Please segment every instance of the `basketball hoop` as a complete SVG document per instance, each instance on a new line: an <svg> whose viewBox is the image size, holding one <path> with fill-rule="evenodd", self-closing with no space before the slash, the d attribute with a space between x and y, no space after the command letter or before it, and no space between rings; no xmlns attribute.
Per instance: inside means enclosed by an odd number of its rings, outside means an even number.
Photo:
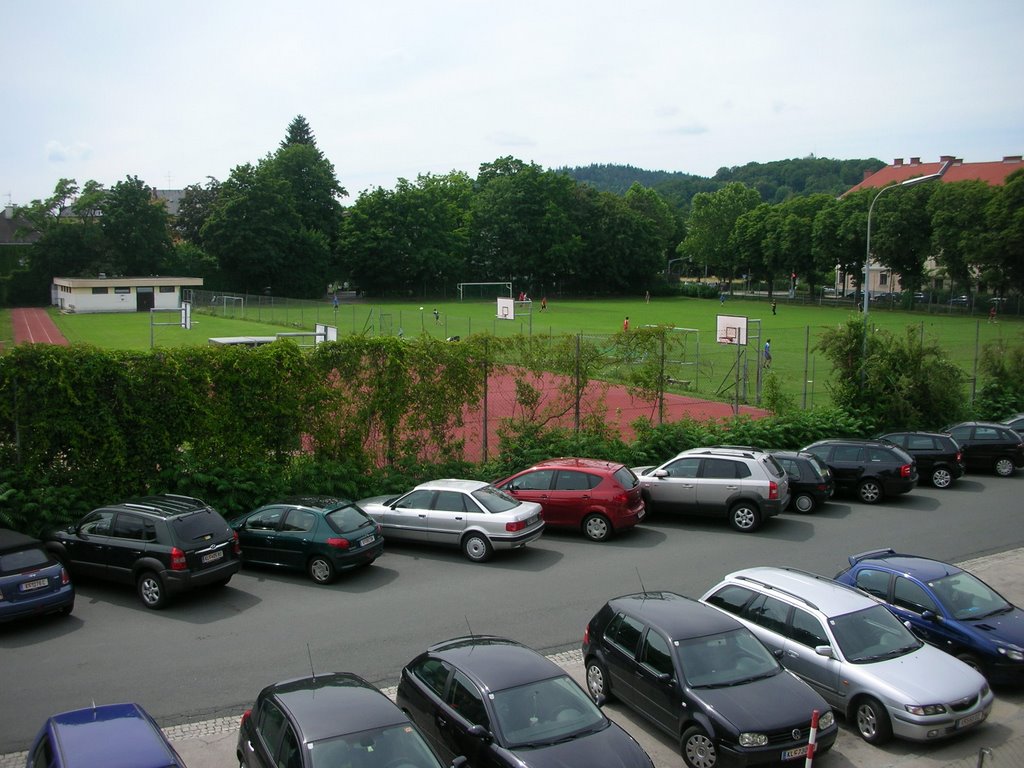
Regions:
<svg viewBox="0 0 1024 768"><path fill-rule="evenodd" d="M735 334L727 334L719 337L718 342L724 344L734 344L736 338Z"/></svg>

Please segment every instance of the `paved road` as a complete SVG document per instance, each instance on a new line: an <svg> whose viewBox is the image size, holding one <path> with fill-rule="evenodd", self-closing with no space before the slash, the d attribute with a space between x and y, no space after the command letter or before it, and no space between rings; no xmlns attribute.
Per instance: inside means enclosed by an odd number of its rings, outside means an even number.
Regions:
<svg viewBox="0 0 1024 768"><path fill-rule="evenodd" d="M455 551L394 547L373 567L345 577L329 588L318 588L300 577L268 571L243 571L226 590L188 596L161 613L141 609L131 591L96 583L82 585L73 617L0 628L0 754L24 749L43 718L54 711L118 700L139 700L165 727L238 715L267 682L308 673L310 654L316 668L356 671L382 687L394 684L400 667L428 643L471 631L511 636L545 652L577 650L587 619L605 598L645 587L697 595L730 570L756 564L795 565L830 575L843 566L847 553L887 545L953 562L1024 546L1024 529L1018 524L1024 479L970 476L948 491L921 488L912 495L870 508L843 499L813 516L786 515L773 520L757 535L740 535L717 523L672 519L656 520L608 544L595 545L573 536L552 533L531 547L480 567L463 560Z"/></svg>

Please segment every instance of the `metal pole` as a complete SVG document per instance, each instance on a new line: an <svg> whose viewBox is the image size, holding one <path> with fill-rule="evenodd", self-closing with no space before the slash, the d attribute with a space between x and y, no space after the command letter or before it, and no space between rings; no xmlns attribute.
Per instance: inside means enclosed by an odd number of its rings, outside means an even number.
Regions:
<svg viewBox="0 0 1024 768"><path fill-rule="evenodd" d="M484 341L483 382L483 404L482 413L483 419L482 442L482 458L485 463L488 459L489 435L488 406L489 353L489 342L485 337Z"/></svg>
<svg viewBox="0 0 1024 768"><path fill-rule="evenodd" d="M807 410L808 383L809 344L809 326L805 326L805 358L804 375L803 398L803 402L802 409Z"/></svg>
<svg viewBox="0 0 1024 768"><path fill-rule="evenodd" d="M979 358L980 330L981 325L980 320L976 322L976 327L975 350L972 381L971 402L973 404L976 396L977 382L977 375Z"/></svg>

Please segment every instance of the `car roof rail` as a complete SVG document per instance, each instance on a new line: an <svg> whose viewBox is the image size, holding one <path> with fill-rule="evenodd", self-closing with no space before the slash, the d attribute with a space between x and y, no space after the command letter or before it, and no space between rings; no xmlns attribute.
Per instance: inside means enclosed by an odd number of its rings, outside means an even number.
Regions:
<svg viewBox="0 0 1024 768"><path fill-rule="evenodd" d="M818 606L811 601L804 597L778 586L770 584L758 578L747 575L739 575L735 577L738 580L751 582L757 584L765 589L786 595L803 603L814 610L819 610ZM795 569L785 568L781 570L797 570Z"/></svg>
<svg viewBox="0 0 1024 768"><path fill-rule="evenodd" d="M122 507L151 512L163 512L159 507L153 505L136 502L121 502L123 503L113 506L118 507Z"/></svg>

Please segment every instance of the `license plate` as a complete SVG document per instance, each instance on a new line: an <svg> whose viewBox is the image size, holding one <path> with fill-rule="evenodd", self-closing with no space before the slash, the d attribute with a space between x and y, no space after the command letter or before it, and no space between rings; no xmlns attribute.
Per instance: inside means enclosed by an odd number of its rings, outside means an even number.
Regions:
<svg viewBox="0 0 1024 768"><path fill-rule="evenodd" d="M45 587L49 584L48 579L44 578L22 583L19 588L21 592L25 592Z"/></svg>
<svg viewBox="0 0 1024 768"><path fill-rule="evenodd" d="M647 510L643 509L639 511L638 516L638 520L642 520L645 516L646 515L646 511Z"/></svg>
<svg viewBox="0 0 1024 768"><path fill-rule="evenodd" d="M805 746L784 751L781 755L781 760L785 761L788 760L805 757L809 748L805 744Z"/></svg>
<svg viewBox="0 0 1024 768"><path fill-rule="evenodd" d="M988 714L984 711L980 711L960 719L956 723L956 728L961 728L969 726L984 720Z"/></svg>
<svg viewBox="0 0 1024 768"><path fill-rule="evenodd" d="M370 545L374 540L374 536L370 535L372 536L367 536L363 538L358 542L358 547L362 547Z"/></svg>
<svg viewBox="0 0 1024 768"><path fill-rule="evenodd" d="M202 556L201 560L203 564L208 564L214 562L223 558L224 554L224 550L220 550L208 553Z"/></svg>
<svg viewBox="0 0 1024 768"><path fill-rule="evenodd" d="M540 519L540 515L539 514L532 517L527 521L527 525L533 525L537 523Z"/></svg>

